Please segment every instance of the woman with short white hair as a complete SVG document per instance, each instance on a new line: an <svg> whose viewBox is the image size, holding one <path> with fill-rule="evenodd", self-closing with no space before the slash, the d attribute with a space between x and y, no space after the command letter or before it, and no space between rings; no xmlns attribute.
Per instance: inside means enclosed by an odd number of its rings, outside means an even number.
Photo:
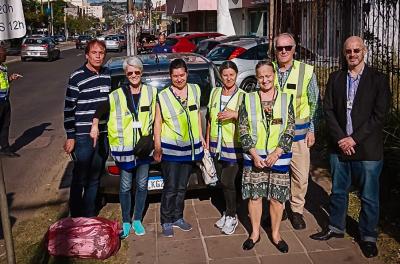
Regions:
<svg viewBox="0 0 400 264"><path fill-rule="evenodd" d="M119 195L121 207L123 223L123 229L121 234L121 238L125 238L129 235L131 226L136 235L145 235L145 230L141 221L147 195L147 189L149 165L152 159L151 155L145 156L134 156L134 149L141 138L152 134L155 115L155 108L157 89L141 83L141 79L143 71L143 65L141 61L138 57L129 57L124 60L123 67L126 76L126 80L122 83L120 87L109 94L108 101L97 109L90 134L96 144L98 133L98 123L103 115L108 114L108 137L110 146L111 154L121 172L120 179L120 188ZM131 198L132 178L136 176L136 190L135 197L134 218L132 224L130 215L131 207Z"/></svg>

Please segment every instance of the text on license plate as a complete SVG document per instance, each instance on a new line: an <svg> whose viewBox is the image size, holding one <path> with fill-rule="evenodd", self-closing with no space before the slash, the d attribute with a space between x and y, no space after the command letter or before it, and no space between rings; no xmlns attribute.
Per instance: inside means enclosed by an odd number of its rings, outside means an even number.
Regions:
<svg viewBox="0 0 400 264"><path fill-rule="evenodd" d="M149 177L148 184L148 190L154 190L163 189L163 185L164 185L162 177L158 176L156 177Z"/></svg>
<svg viewBox="0 0 400 264"><path fill-rule="evenodd" d="M28 52L28 55L35 56L39 55L39 52Z"/></svg>

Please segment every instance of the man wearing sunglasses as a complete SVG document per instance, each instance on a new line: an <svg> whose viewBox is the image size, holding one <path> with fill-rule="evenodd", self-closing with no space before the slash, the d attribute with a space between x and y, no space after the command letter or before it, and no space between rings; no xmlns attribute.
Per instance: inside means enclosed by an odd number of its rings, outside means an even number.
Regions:
<svg viewBox="0 0 400 264"><path fill-rule="evenodd" d="M383 126L385 117L389 110L391 99L387 76L367 66L364 61L367 50L362 39L356 36L351 36L344 43L344 54L349 70L340 70L332 73L329 78L324 99L324 109L331 140L330 145L331 152L330 159L332 179L332 191L330 197L330 205L329 226L322 231L310 237L316 240L327 240L334 237L344 237L348 200L348 193L353 180L353 184L359 188L361 203L361 210L359 216L360 249L367 258L377 256L378 250L376 246L377 235L377 225L379 221L379 178L383 164Z"/></svg>
<svg viewBox="0 0 400 264"><path fill-rule="evenodd" d="M298 230L307 228L303 217L303 213L305 202L305 197L307 190L310 165L310 153L309 148L312 147L315 141L314 130L318 122L318 116L317 112L319 101L319 92L316 77L313 71L313 66L301 62L294 59L296 44L293 36L288 33L282 33L275 38L274 42L276 62L274 64L276 73L274 82L281 92L291 95L296 99L293 101L295 112L295 134L292 145L291 176L291 194L290 203L292 213L290 219L294 229Z"/></svg>

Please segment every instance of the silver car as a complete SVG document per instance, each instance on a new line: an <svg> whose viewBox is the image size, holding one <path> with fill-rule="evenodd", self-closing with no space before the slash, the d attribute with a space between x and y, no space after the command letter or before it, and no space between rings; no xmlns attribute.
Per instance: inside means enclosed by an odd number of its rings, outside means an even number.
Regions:
<svg viewBox="0 0 400 264"><path fill-rule="evenodd" d="M106 49L108 50L112 50L116 51L121 52L123 47L123 44L119 36L117 35L108 35L110 36L106 36L105 39Z"/></svg>
<svg viewBox="0 0 400 264"><path fill-rule="evenodd" d="M47 37L29 37L31 38L26 38L23 42L21 46L21 61L26 61L27 58L38 59L36 58L45 59L49 61L55 60L60 58L60 50L56 46L55 42L51 38Z"/></svg>

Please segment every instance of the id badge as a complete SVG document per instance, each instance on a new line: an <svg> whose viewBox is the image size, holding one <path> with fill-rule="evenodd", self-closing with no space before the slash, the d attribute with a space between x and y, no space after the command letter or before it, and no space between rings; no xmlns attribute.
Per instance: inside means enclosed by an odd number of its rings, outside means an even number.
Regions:
<svg viewBox="0 0 400 264"><path fill-rule="evenodd" d="M352 109L352 102L351 101L347 101L347 109Z"/></svg>
<svg viewBox="0 0 400 264"><path fill-rule="evenodd" d="M142 126L141 122L137 121L134 121L133 124L133 128L138 129L142 128Z"/></svg>

